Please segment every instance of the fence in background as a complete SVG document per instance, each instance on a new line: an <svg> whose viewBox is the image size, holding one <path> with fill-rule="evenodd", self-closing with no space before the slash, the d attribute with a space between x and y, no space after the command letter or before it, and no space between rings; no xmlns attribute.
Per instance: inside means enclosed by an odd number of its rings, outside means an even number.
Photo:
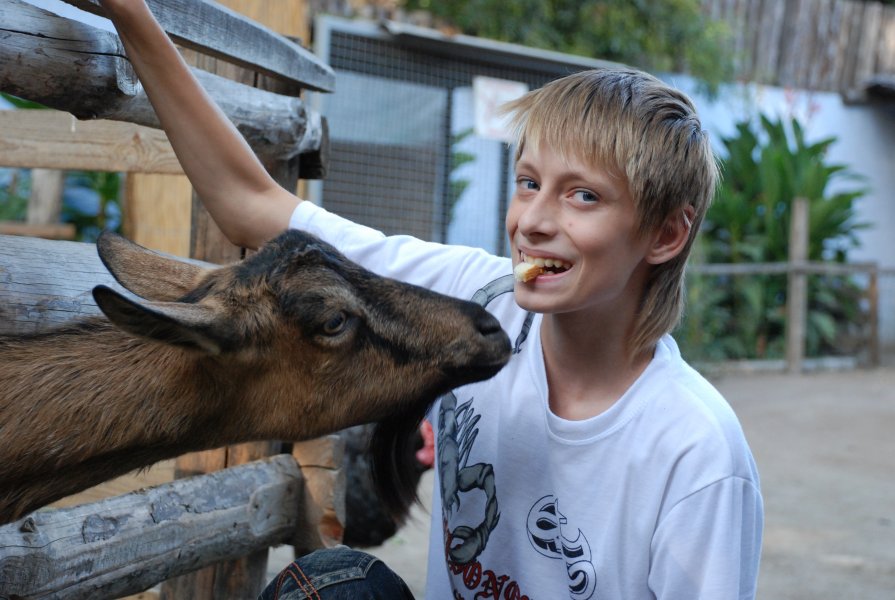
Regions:
<svg viewBox="0 0 895 600"><path fill-rule="evenodd" d="M895 6L887 6L878 2L854 0L702 0L704 9L710 17L727 22L732 35L739 79L789 88L859 94L872 78L879 75L895 76Z"/></svg>

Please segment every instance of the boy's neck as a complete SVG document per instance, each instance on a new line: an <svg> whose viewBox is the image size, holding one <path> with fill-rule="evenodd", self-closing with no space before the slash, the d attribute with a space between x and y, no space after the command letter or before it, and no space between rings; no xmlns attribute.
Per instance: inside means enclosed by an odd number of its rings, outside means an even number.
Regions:
<svg viewBox="0 0 895 600"><path fill-rule="evenodd" d="M629 331L624 319L609 319L604 323L595 323L592 316L586 317L586 324L574 315L548 315L544 316L540 332L549 391L549 405L552 412L558 416L569 420L582 420L596 416L608 410L627 390L646 368L652 357L652 351L632 358L627 349Z"/></svg>

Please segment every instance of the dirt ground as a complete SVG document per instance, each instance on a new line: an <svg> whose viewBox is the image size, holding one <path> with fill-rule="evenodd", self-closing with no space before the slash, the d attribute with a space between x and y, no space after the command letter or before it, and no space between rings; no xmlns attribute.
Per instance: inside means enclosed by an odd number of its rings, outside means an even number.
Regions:
<svg viewBox="0 0 895 600"><path fill-rule="evenodd" d="M768 600L895 600L895 377L895 367L882 369L790 375L759 373L716 376L711 378L738 414L759 466L766 513L766 521L758 598ZM429 517L422 507L410 524L380 548L373 550L407 580L419 600L423 598ZM423 481L424 501L430 497L432 479Z"/></svg>

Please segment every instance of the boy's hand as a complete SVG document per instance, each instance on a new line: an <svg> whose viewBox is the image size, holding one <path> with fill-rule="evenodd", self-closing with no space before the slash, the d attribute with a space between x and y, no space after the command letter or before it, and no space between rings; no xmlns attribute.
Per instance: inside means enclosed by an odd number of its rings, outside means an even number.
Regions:
<svg viewBox="0 0 895 600"><path fill-rule="evenodd" d="M433 468L435 459L435 438L433 428L431 424L428 420L424 420L420 427L420 431L423 441L423 447L416 452L416 458L419 463L427 469Z"/></svg>

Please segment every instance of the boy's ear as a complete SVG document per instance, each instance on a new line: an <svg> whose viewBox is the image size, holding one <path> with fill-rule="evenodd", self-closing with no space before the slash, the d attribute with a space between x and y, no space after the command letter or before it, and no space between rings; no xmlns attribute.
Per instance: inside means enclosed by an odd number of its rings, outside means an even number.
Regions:
<svg viewBox="0 0 895 600"><path fill-rule="evenodd" d="M657 265L670 261L678 255L685 247L690 235L695 215L695 208L689 204L668 216L664 224L654 234L653 242L646 257L646 261L650 264Z"/></svg>

